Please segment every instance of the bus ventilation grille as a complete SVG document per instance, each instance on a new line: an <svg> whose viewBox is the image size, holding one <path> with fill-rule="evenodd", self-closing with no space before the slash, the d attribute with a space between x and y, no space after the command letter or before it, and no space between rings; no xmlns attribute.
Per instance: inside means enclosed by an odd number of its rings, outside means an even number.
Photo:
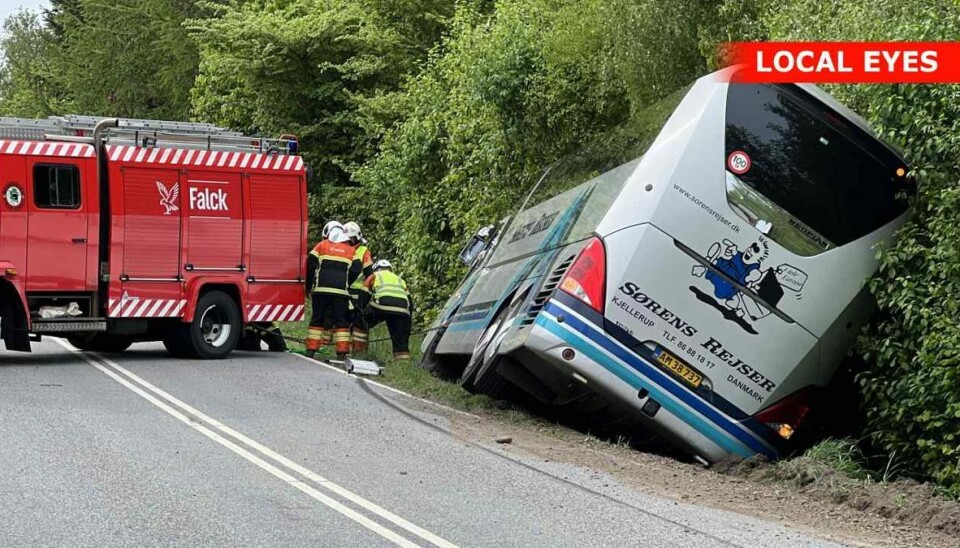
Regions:
<svg viewBox="0 0 960 548"><path fill-rule="evenodd" d="M534 299L524 318L521 322L521 327L533 324L541 311L560 283L569 268L575 259L577 255L571 255L559 265L549 276L541 289Z"/></svg>

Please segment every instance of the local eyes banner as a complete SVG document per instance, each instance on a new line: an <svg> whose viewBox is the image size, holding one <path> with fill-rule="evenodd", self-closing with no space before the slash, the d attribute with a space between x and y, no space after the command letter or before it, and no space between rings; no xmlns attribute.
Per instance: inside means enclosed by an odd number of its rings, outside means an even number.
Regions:
<svg viewBox="0 0 960 548"><path fill-rule="evenodd" d="M733 81L751 83L960 83L960 42L733 42L725 45L721 54L726 66L737 66L738 70L730 76Z"/></svg>

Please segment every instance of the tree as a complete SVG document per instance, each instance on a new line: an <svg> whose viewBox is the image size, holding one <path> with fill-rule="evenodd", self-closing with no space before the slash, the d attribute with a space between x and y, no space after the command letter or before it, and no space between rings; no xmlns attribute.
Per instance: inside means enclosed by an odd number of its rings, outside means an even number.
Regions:
<svg viewBox="0 0 960 548"><path fill-rule="evenodd" d="M163 119L187 119L190 111L189 95L196 76L198 61L197 47L184 25L185 21L202 13L193 0L152 0L148 3L137 0L62 0L54 3L48 15L51 33L58 41L57 68L77 110L86 114Z"/></svg>
<svg viewBox="0 0 960 548"><path fill-rule="evenodd" d="M462 4L452 24L449 37L436 49L422 72L404 86L403 92L380 101L368 101L364 106L365 120L387 120L378 155L355 174L368 196L389 197L389 241L408 280L426 309L441 303L452 290L462 271L455 254L466 237L478 228L514 211L524 192L553 161L601 141L627 152L634 114L704 72L706 64L698 52L697 28L713 2L692 2L689 10L679 10L650 1L618 0L500 0L492 12L483 4Z"/></svg>
<svg viewBox="0 0 960 548"><path fill-rule="evenodd" d="M70 103L55 66L57 49L52 34L44 26L36 12L19 11L3 22L3 36L0 40L0 104L0 114L9 116L40 117L61 113Z"/></svg>
<svg viewBox="0 0 960 548"><path fill-rule="evenodd" d="M67 28L81 21L82 15L82 0L49 0L50 7L43 11L44 19L47 27L55 40L60 41L64 38Z"/></svg>
<svg viewBox="0 0 960 548"><path fill-rule="evenodd" d="M367 159L374 151L377 129L365 127L357 113L358 105L367 99L392 94L404 79L412 73L440 37L454 4L448 0L268 0L261 2L231 3L216 9L211 16L194 22L191 28L201 48L200 75L192 96L196 116L247 131L271 134L296 133L319 181L334 185L350 185L352 169Z"/></svg>

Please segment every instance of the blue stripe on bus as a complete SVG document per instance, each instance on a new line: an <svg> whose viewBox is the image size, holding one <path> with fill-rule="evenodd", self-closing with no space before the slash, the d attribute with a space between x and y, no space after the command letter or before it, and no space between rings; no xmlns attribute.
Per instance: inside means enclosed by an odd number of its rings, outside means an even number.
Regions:
<svg viewBox="0 0 960 548"><path fill-rule="evenodd" d="M656 358L652 350L614 323L605 320L604 316L581 301L562 291L557 291L552 298L552 302L558 302L580 316L582 320L595 326L599 329L647 362L653 362ZM705 387L701 387L693 390L686 388L707 404L713 407L762 439L779 453L785 449L785 442L775 434L771 428L756 419L719 394Z"/></svg>
<svg viewBox="0 0 960 548"><path fill-rule="evenodd" d="M451 323L445 332L456 332L477 330L484 329L488 323L486 319L479 319L481 320L467 321L459 321Z"/></svg>
<svg viewBox="0 0 960 548"><path fill-rule="evenodd" d="M635 388L645 388L652 394L659 394L657 401L673 413L696 428L729 452L743 456L759 453L775 458L776 453L767 445L737 424L676 383L663 372L618 345L606 335L574 315L549 302L544 311L552 317L541 315L536 322L564 340L575 339L580 348L584 342L570 330L576 331L644 376L639 378L605 356L587 345L588 356L600 365L604 367ZM744 447L737 445L732 449L728 437L718 434L715 429L691 413L682 405L674 404L670 398L665 398L664 390L754 451L744 453ZM554 318L561 313L564 318L563 324L557 323Z"/></svg>
<svg viewBox="0 0 960 548"><path fill-rule="evenodd" d="M728 452L743 457L752 456L755 452L742 445L698 417L679 404L675 403L659 390L655 385L644 383L635 375L619 364L612 361L588 342L575 334L565 329L559 324L545 316L540 316L535 323L565 342L574 346L590 359L601 365L620 379L635 389L646 389L650 395L668 411L690 425L707 438Z"/></svg>

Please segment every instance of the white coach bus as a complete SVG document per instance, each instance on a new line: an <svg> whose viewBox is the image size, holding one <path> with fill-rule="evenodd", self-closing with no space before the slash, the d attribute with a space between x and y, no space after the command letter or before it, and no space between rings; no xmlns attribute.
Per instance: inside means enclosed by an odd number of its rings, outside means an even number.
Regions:
<svg viewBox="0 0 960 548"><path fill-rule="evenodd" d="M805 85L730 84L721 72L706 76L640 115L648 126L638 130L629 162L610 169L625 158L592 154L559 163L547 172L522 208L494 236L479 232L460 254L472 270L443 310L424 346L424 368L456 378L468 389L497 396L518 392L545 405L568 406L599 397L695 456L711 463L728 456L782 455L874 307L863 283L877 270L876 249L906 220L913 184L902 155L878 139L861 118L816 87Z"/></svg>

